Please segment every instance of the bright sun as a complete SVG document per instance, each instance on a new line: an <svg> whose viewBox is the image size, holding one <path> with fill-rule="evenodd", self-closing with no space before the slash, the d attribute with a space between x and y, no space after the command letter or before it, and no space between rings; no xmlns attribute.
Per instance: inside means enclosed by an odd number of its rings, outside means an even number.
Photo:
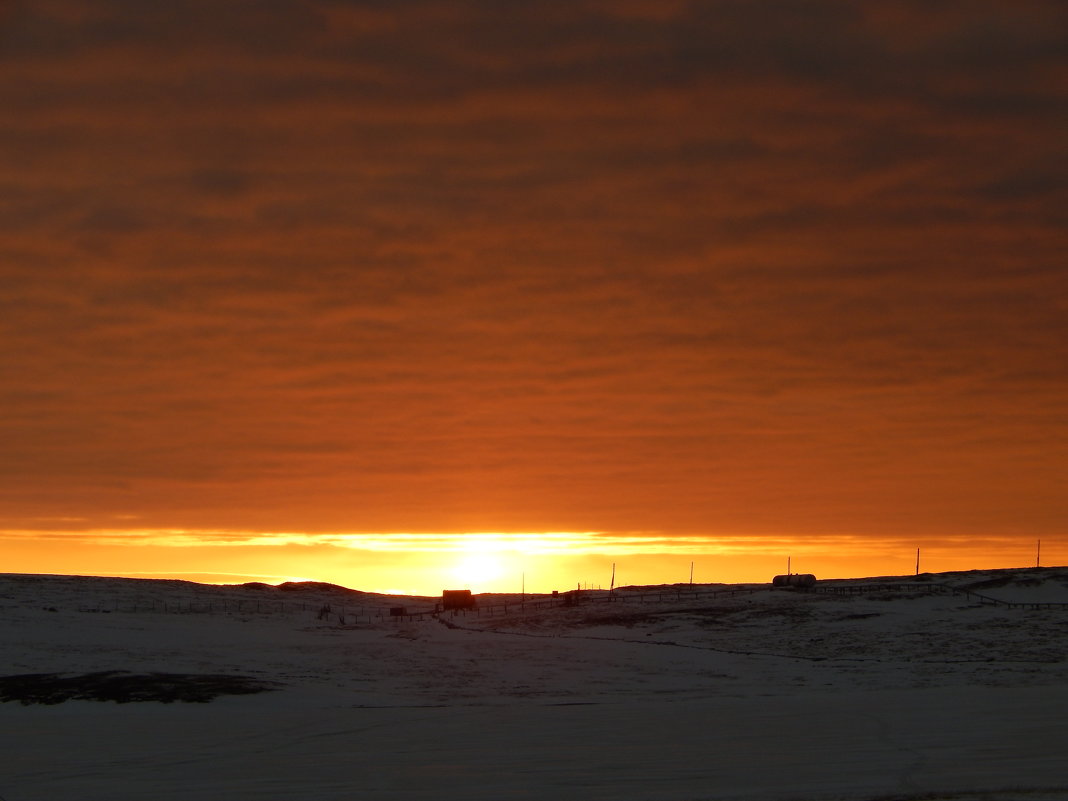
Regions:
<svg viewBox="0 0 1068 801"><path fill-rule="evenodd" d="M498 555L490 553L469 553L462 556L453 566L451 572L451 577L465 588L480 591L485 591L488 585L501 577L504 571L504 566L501 559Z"/></svg>

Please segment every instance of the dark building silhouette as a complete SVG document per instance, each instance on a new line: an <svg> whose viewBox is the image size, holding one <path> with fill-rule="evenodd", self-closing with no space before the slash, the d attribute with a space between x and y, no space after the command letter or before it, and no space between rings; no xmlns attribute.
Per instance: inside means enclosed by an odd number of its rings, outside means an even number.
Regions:
<svg viewBox="0 0 1068 801"><path fill-rule="evenodd" d="M785 575L778 575L773 578L772 585L776 587L786 587L809 588L815 585L817 581L816 577L812 574L787 574Z"/></svg>
<svg viewBox="0 0 1068 801"><path fill-rule="evenodd" d="M444 590L442 594L442 609L447 611L453 609L468 609L476 607L476 602L470 590Z"/></svg>

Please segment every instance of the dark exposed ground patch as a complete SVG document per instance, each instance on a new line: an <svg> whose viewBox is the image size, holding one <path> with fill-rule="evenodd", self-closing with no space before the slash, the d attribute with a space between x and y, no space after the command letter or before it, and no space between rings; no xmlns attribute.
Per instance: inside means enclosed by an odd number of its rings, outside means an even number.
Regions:
<svg viewBox="0 0 1068 801"><path fill-rule="evenodd" d="M71 700L113 701L117 703L142 702L172 703L176 701L200 703L210 702L220 695L251 694L273 690L276 686L250 677L221 674L185 674L163 673L133 674L123 671L103 671L79 675L59 674L28 674L0 677L0 702L18 701L24 705L37 704L56 704Z"/></svg>

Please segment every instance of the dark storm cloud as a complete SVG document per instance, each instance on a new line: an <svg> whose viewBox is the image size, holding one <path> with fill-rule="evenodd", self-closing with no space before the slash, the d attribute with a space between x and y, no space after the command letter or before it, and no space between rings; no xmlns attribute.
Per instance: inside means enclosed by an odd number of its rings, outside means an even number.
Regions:
<svg viewBox="0 0 1068 801"><path fill-rule="evenodd" d="M944 533L984 525L1003 531L1023 514L1048 527L1063 513L1063 364L1068 363L1063 256L1065 8L1059 3L896 3L889 7L842 2L587 3L97 2L22 3L2 21L0 255L4 387L0 503L8 519L134 511L163 525L312 528L798 530L875 530L928 523Z"/></svg>

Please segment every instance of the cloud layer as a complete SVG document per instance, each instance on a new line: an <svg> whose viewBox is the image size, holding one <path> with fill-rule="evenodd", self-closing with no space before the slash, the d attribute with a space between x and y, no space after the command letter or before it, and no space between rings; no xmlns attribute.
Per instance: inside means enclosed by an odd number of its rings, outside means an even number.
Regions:
<svg viewBox="0 0 1068 801"><path fill-rule="evenodd" d="M50 528L39 518L79 516L87 527L332 532L461 531L655 531L682 534L1056 535L1066 524L1068 281L1065 265L1067 10L1058 2L895 3L891 9L825 0L746 2L227 2L55 1L8 5L0 19L0 479L0 528Z"/></svg>

